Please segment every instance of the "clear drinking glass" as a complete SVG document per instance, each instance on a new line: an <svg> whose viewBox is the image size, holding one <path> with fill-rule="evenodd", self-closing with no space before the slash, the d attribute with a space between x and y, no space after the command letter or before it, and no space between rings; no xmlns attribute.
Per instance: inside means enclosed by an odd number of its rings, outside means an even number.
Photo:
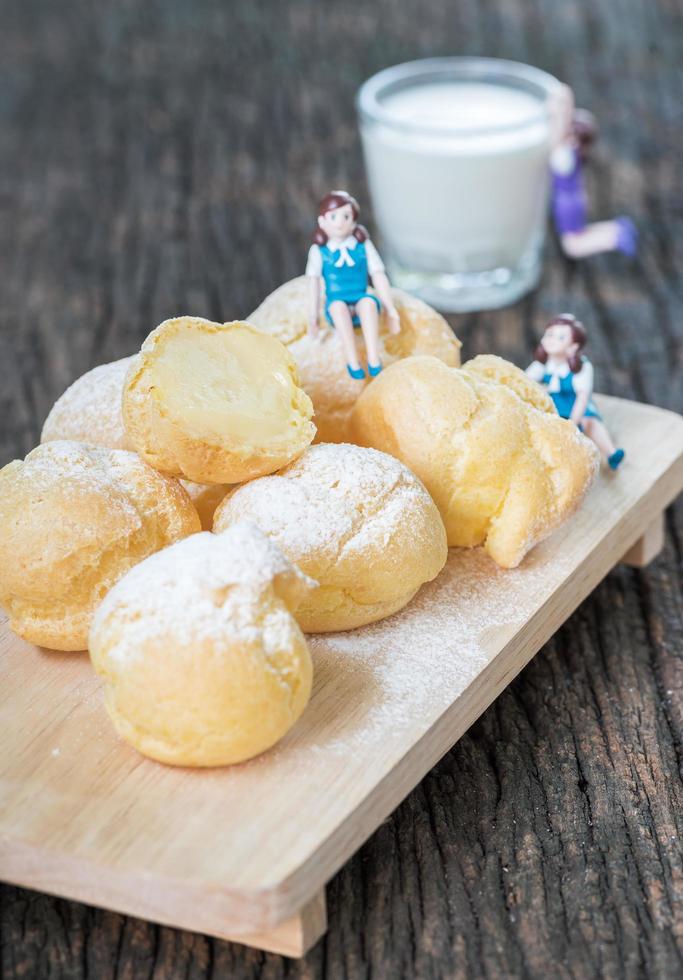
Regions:
<svg viewBox="0 0 683 980"><path fill-rule="evenodd" d="M553 97L561 85L553 76L533 67L500 59L453 57L415 61L383 70L365 82L357 95L360 130L375 220L382 242L382 252L392 283L416 294L443 311L454 312L498 308L516 300L535 286L540 274L548 198Z"/></svg>

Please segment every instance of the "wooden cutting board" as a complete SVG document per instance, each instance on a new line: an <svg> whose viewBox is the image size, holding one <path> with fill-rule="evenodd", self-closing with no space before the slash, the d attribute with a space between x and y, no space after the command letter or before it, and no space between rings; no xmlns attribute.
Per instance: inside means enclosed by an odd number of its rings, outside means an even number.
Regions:
<svg viewBox="0 0 683 980"><path fill-rule="evenodd" d="M325 929L324 885L516 675L614 565L624 558L642 566L660 549L663 510L683 488L683 417L648 406L604 397L599 400L611 430L627 450L627 458L616 475L604 469L579 513L513 571L500 569L480 550L451 552L446 568L404 611L380 623L349 633L310 637L316 679L311 702L295 729L274 749L247 764L215 770L172 769L143 758L116 737L103 708L100 685L85 654L65 654L35 648L14 637L4 620L0 628L0 879L160 922L300 956Z"/></svg>

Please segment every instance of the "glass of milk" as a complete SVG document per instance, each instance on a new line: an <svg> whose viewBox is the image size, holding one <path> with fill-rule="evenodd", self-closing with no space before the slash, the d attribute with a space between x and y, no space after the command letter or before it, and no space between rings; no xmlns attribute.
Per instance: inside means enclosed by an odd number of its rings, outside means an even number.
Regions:
<svg viewBox="0 0 683 980"><path fill-rule="evenodd" d="M496 308L513 302L535 286L540 274L549 187L549 158L552 134L552 102L560 87L558 80L536 68L500 59L454 57L421 60L385 69L365 82L357 96L362 143L375 218L382 242L382 252L392 283L418 295L443 311L454 312Z"/></svg>

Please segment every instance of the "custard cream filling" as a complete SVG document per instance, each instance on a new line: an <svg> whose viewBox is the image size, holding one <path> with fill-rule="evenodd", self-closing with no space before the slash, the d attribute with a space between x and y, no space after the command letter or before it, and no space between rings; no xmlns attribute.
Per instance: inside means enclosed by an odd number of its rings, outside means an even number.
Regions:
<svg viewBox="0 0 683 980"><path fill-rule="evenodd" d="M158 347L151 365L150 381L166 413L180 422L188 436L206 441L230 439L241 443L266 444L291 439L292 428L306 422L306 396L293 380L285 349L277 340L248 328L231 326L209 332L195 330L174 336Z"/></svg>

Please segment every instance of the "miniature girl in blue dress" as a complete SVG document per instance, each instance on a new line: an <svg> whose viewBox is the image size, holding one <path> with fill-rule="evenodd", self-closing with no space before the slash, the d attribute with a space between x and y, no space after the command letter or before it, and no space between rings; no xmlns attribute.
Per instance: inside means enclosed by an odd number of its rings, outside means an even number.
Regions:
<svg viewBox="0 0 683 980"><path fill-rule="evenodd" d="M598 447L606 459L611 469L616 470L624 458L624 450L615 446L603 421L591 398L593 390L593 368L589 360L580 353L586 344L587 336L583 324L570 314L563 314L550 321L535 352L535 359L526 370L527 375L544 386L550 395L560 416L574 422Z"/></svg>
<svg viewBox="0 0 683 980"><path fill-rule="evenodd" d="M308 336L317 337L319 330L318 319L321 280L325 286L325 317L336 330L342 343L350 377L359 380L367 377L359 361L353 326L360 326L366 346L368 374L374 377L382 370L379 348L379 314L383 303L387 314L389 332L396 335L400 330L400 320L392 298L391 289L382 261L363 226L358 223L359 207L355 199L345 191L333 191L323 198L319 206L318 224L309 253L306 272L310 285L309 293ZM378 296L369 291L370 280Z"/></svg>

